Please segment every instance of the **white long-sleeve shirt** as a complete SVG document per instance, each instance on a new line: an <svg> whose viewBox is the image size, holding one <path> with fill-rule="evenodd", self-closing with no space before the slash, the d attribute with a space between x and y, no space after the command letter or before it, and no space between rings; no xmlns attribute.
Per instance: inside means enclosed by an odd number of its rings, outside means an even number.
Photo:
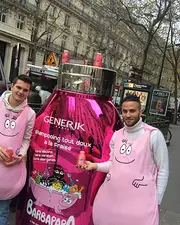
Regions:
<svg viewBox="0 0 180 225"><path fill-rule="evenodd" d="M167 185L169 173L169 166L168 151L166 143L163 135L160 130L155 130L151 132L150 141L150 145L152 160L154 167L157 166L158 170L157 181L157 189L158 203L160 206ZM139 122L132 127L127 127L125 124L125 132L128 137L128 139L132 140L139 136L143 135L145 131L144 130L142 119L140 119ZM115 132L112 137L111 141L110 142L110 149L111 149L109 161L97 164L98 168L97 170L105 173L109 173L111 165L114 152L114 145L116 136L116 132Z"/></svg>

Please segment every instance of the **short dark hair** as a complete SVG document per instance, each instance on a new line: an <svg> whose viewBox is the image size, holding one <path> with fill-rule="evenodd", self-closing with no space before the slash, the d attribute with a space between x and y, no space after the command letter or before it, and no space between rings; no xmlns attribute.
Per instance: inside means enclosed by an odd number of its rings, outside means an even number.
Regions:
<svg viewBox="0 0 180 225"><path fill-rule="evenodd" d="M15 85L16 84L18 80L20 80L30 85L30 89L32 89L32 81L30 77L26 75L22 74L18 76L13 80L13 85Z"/></svg>
<svg viewBox="0 0 180 225"><path fill-rule="evenodd" d="M139 97L138 97L135 95L127 95L122 101L121 106L124 102L128 102L133 101L139 103L140 107L141 105L141 103Z"/></svg>

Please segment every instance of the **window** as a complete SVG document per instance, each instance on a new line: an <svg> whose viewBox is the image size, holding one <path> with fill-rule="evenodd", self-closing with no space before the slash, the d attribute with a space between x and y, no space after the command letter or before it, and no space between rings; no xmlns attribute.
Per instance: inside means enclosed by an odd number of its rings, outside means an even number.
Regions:
<svg viewBox="0 0 180 225"><path fill-rule="evenodd" d="M49 11L49 15L50 17L54 17L55 15L55 10L56 10L55 6L51 5L50 6Z"/></svg>
<svg viewBox="0 0 180 225"><path fill-rule="evenodd" d="M80 22L78 22L77 31L79 34L82 34L82 23Z"/></svg>
<svg viewBox="0 0 180 225"><path fill-rule="evenodd" d="M88 56L91 50L91 47L87 45L86 47L86 51L85 55Z"/></svg>
<svg viewBox="0 0 180 225"><path fill-rule="evenodd" d="M92 54L92 59L94 60L96 52L96 49L93 49Z"/></svg>
<svg viewBox="0 0 180 225"><path fill-rule="evenodd" d="M77 55L78 46L74 46L74 57L78 56Z"/></svg>
<svg viewBox="0 0 180 225"><path fill-rule="evenodd" d="M65 16L64 26L65 25L66 27L70 27L70 17L67 13Z"/></svg>
<svg viewBox="0 0 180 225"><path fill-rule="evenodd" d="M74 52L75 56L74 54L75 58L77 56L78 48L80 42L78 41L76 41L74 48Z"/></svg>
<svg viewBox="0 0 180 225"><path fill-rule="evenodd" d="M28 61L32 61L33 53L34 50L31 48L30 47L28 57Z"/></svg>
<svg viewBox="0 0 180 225"><path fill-rule="evenodd" d="M47 35L46 42L46 47L50 47L50 45L52 37L52 33L48 33Z"/></svg>
<svg viewBox="0 0 180 225"><path fill-rule="evenodd" d="M92 11L92 17L95 21L97 16L95 11Z"/></svg>
<svg viewBox="0 0 180 225"><path fill-rule="evenodd" d="M36 25L34 20L32 24L31 35L31 41L35 42L34 41L34 37L36 29Z"/></svg>
<svg viewBox="0 0 180 225"><path fill-rule="evenodd" d="M22 15L18 15L17 24L17 28L22 30L24 26L25 17Z"/></svg>
<svg viewBox="0 0 180 225"><path fill-rule="evenodd" d="M92 38L92 28L89 27L88 32L88 39L91 40Z"/></svg>
<svg viewBox="0 0 180 225"><path fill-rule="evenodd" d="M19 3L22 4L26 4L26 0L19 0Z"/></svg>
<svg viewBox="0 0 180 225"><path fill-rule="evenodd" d="M69 6L71 5L71 0L67 0L68 7Z"/></svg>
<svg viewBox="0 0 180 225"><path fill-rule="evenodd" d="M23 0L21 1L27 2L36 6L37 6L38 2L37 0ZM39 2L39 4L40 4L40 3Z"/></svg>
<svg viewBox="0 0 180 225"><path fill-rule="evenodd" d="M63 35L62 38L61 47L63 51L65 49L67 36L65 35Z"/></svg>
<svg viewBox="0 0 180 225"><path fill-rule="evenodd" d="M1 8L0 9L0 21L4 23L8 22L7 21L7 11L9 11L5 8L3 7Z"/></svg>
<svg viewBox="0 0 180 225"><path fill-rule="evenodd" d="M82 9L81 14L83 15L85 11L85 6L83 2L82 3Z"/></svg>

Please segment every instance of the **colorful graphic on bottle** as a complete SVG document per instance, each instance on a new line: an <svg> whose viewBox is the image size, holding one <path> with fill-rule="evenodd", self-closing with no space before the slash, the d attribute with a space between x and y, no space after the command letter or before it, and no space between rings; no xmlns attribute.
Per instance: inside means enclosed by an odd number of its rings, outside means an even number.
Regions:
<svg viewBox="0 0 180 225"><path fill-rule="evenodd" d="M111 102L108 96L104 97L100 95L90 94L86 94L58 89L51 95L46 104L37 116L30 146L28 158L28 170L29 178L26 186L20 197L25 200L19 203L17 213L17 225L29 225L36 224L41 225L45 224L58 225L93 225L92 218L92 208L94 199L99 188L105 178L105 174L95 171L87 171L78 169L76 165L79 163L85 164L85 160L95 162L103 162L108 160L110 151L109 144L114 131L119 129L123 126L116 109ZM108 77L108 71L104 71L105 77ZM94 70L98 71L99 67ZM76 67L72 64L72 68ZM95 72L91 74L94 76Z"/></svg>
<svg viewBox="0 0 180 225"><path fill-rule="evenodd" d="M81 198L84 187L83 186L79 187L78 188L78 184L76 184L75 185L69 173L68 175L70 179L68 184L64 179L64 172L61 166L57 166L54 171L54 175L53 176L45 177L44 174L36 174L36 176L32 177L30 177L29 184L31 188L33 195L36 200L35 200L34 204L40 206L44 205L54 209L55 213L58 214L63 215L62 210L69 208L76 203L77 200ZM35 174L34 171L31 173Z"/></svg>

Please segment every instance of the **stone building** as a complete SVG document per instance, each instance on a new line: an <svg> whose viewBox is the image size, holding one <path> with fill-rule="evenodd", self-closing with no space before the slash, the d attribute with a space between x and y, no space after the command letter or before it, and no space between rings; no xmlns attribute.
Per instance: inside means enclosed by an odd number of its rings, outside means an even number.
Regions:
<svg viewBox="0 0 180 225"><path fill-rule="evenodd" d="M51 1L45 0L1 0L0 5L0 55L3 61L6 76L7 80L11 80L19 74L25 72L27 63L32 63L40 66L44 64L49 54L54 51L58 64L61 58L61 54L64 49L68 50L71 58L86 60L91 64L96 53L99 52L103 53L104 66L118 70L117 83L120 83L122 77L128 77L130 66L132 65L139 66L141 61L142 46L132 34L125 25L121 24L117 27L113 26L104 15L100 4L93 0L55 0ZM147 71L151 71L151 73L146 72L146 77L153 82L160 69L161 61L159 55L154 53L149 56L146 67Z"/></svg>

